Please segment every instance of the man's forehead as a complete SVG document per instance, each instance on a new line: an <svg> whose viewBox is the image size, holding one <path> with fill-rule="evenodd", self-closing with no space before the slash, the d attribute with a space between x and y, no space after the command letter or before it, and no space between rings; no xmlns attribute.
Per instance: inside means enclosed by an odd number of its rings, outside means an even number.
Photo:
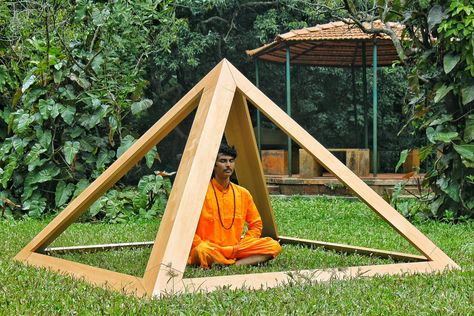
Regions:
<svg viewBox="0 0 474 316"><path fill-rule="evenodd" d="M230 155L222 153L218 153L217 158L218 159L234 159L234 157Z"/></svg>

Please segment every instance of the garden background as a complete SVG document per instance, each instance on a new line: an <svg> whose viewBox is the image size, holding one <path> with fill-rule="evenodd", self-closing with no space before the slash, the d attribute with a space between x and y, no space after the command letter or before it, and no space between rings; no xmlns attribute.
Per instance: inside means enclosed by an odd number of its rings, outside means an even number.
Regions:
<svg viewBox="0 0 474 316"><path fill-rule="evenodd" d="M427 311L435 305L443 312L468 312L473 303L472 281L474 194L474 116L471 112L474 101L474 6L467 1L383 1L374 3L363 1L322 1L315 3L298 0L274 1L198 1L194 0L132 1L60 1L39 1L3 1L0 5L0 154L2 260L1 305L11 312L29 313L29 308L59 313L74 311L74 300L79 300L78 311L93 311L95 305L98 311L131 314L133 309L170 311L218 312L221 306L236 314L234 301L257 305L259 296L269 312L276 297L299 297L311 306L324 306L328 309L305 310L303 306L282 303L281 310L306 312L333 313L355 310L377 314L377 297L393 312L406 299L407 312L420 303ZM251 294L241 291L212 294L220 304L210 308L205 295L188 296L184 302L174 297L163 303L147 303L89 288L81 283L43 271L38 271L9 262L15 253L106 168L222 58L226 58L248 77L254 80L254 66L244 52L271 41L278 33L346 18L359 22L377 19L400 22L406 26L406 41L397 43L402 65L380 70L380 150L386 152L384 170L392 172L403 150L414 147L421 148L425 185L433 194L414 202L421 215L409 214L421 229L466 270L431 277L381 278L374 281L363 280L352 283L337 282L333 285L293 284L289 290L279 289ZM117 225L95 227L134 237L126 228L159 222L173 178L166 175L176 170L192 121L190 117L185 121L81 218L81 225L103 222ZM350 70L296 67L291 89L298 91L292 116L324 145L334 147L360 143L363 135L352 130L355 122L345 115L345 107L353 101L346 92L351 85ZM260 82L263 91L278 104L283 105L284 68L265 64ZM45 303L27 305L24 296L26 289L33 289L27 300L46 299ZM373 294L359 305L350 292L365 298L364 289ZM415 299L426 292L431 296L422 303ZM101 294L111 299L109 306L102 305ZM385 298L381 287L394 289ZM337 296L340 291L347 300L346 306ZM290 208L286 205L274 208L276 212Z"/></svg>

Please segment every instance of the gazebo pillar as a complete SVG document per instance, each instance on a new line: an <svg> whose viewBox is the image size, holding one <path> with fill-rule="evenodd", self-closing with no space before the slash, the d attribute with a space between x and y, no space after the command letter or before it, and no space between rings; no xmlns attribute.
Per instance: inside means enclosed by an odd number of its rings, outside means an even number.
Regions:
<svg viewBox="0 0 474 316"><path fill-rule="evenodd" d="M257 125L256 134L258 150L260 157L261 155L261 149L262 151L261 144L261 115L259 110L257 108L257 114L256 112L257 120ZM259 69L258 58L256 58L255 61L255 71L256 81L255 83L257 88L261 88L259 86Z"/></svg>
<svg viewBox="0 0 474 316"><path fill-rule="evenodd" d="M291 118L291 87L290 60L290 56L291 58L290 50L290 46L287 46L286 49L286 68L285 66L286 72L286 97L287 109L287 113ZM288 176L291 177L292 175L292 141L290 137L288 136L287 140L288 152Z"/></svg>
<svg viewBox="0 0 474 316"><path fill-rule="evenodd" d="M357 131L358 127L357 116L357 104L356 85L356 76L355 67L353 63L351 66L352 91L352 98L353 108L354 114L353 112L354 118L354 131ZM356 134L356 143L360 142L359 141L359 136L360 135Z"/></svg>
<svg viewBox="0 0 474 316"><path fill-rule="evenodd" d="M367 85L367 61L366 46L366 42L362 43L362 72L363 90L363 94L364 116L364 148L367 149L369 148L368 131L368 106Z"/></svg>
<svg viewBox="0 0 474 316"><path fill-rule="evenodd" d="M373 64L372 62L373 70L373 148L372 152L373 156L373 175L375 176L377 175L378 167L377 159L378 155L377 141L377 125L378 103L377 80L377 43L375 38L373 44Z"/></svg>

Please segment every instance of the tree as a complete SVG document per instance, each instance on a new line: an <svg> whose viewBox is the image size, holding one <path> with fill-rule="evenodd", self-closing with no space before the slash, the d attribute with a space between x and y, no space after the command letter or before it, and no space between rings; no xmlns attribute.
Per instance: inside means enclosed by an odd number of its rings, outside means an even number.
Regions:
<svg viewBox="0 0 474 316"><path fill-rule="evenodd" d="M2 186L0 203L7 203L10 210L21 206L19 211L36 217L49 210L62 207L81 191L89 182L83 179L94 179L145 130L217 62L226 56L239 66L248 67L243 50L260 44L257 38L264 40L287 27L304 26L309 14L302 9L292 6L293 1L282 4L278 1L213 1L205 2L184 0L180 1L162 0L133 1L125 0L99 2L90 0L68 1L47 0L43 1L5 1L0 3L0 105L0 182ZM151 151L146 160L148 167L153 166L155 154ZM180 148L173 143L169 148L163 158L173 156L173 148ZM181 143L185 140L187 131L181 131ZM151 109L154 115L141 115Z"/></svg>
<svg viewBox="0 0 474 316"><path fill-rule="evenodd" d="M166 47L155 52L147 77L151 83L147 90L154 103L152 107L154 114L161 115L173 104L178 100L180 95L192 88L207 72L225 57L241 71L251 77L254 73L254 64L250 63L244 51L256 47L273 39L278 33L285 32L291 29L304 27L326 21L327 14L321 14L307 5L298 5L297 1L292 0L280 1L237 1L233 0L215 1L179 0L176 4L176 19L180 22L174 26L179 30L176 34L176 40L167 45L155 45L159 47ZM186 121L177 128L177 132L164 139L159 146L160 150L166 151L167 155L162 157L163 164L168 168L176 168L178 159L186 141L189 127L191 122ZM137 126L137 130L149 126L156 116L151 116L140 123L141 127ZM267 86L270 90L280 92L281 88L270 80Z"/></svg>
<svg viewBox="0 0 474 316"><path fill-rule="evenodd" d="M82 0L76 2L47 0L49 1L8 1L0 3L0 86L1 122L0 165L1 201L14 201L8 208L37 217L47 210L62 207L88 185L88 179L95 179L117 157L123 153L135 139L135 134L126 123L126 117L138 115L151 106L152 101L144 97L144 91L148 83L145 79L148 58L156 48L150 44L162 34L172 36L168 31L174 23L174 10L170 5L171 1L128 1L124 0L99 2ZM147 155L146 162L149 168L154 164L155 150ZM15 209L20 204L21 210Z"/></svg>
<svg viewBox="0 0 474 316"><path fill-rule="evenodd" d="M472 113L474 104L474 19L474 4L467 0L444 1L440 0L408 1L375 1L367 8L367 3L348 0L344 0L345 8L351 19L347 23L355 23L364 31L370 33L385 33L391 37L397 49L401 62L408 71L409 91L405 108L407 119L406 130L412 132L422 132L426 135L427 143L421 150L421 160L432 159L433 163L425 177L424 184L432 189L435 194L431 204L431 210L434 216L441 217L447 215L458 218L462 216L474 217L474 114ZM405 26L404 39L397 39L388 22L399 22ZM380 18L386 25L382 28L373 28L370 23Z"/></svg>
<svg viewBox="0 0 474 316"><path fill-rule="evenodd" d="M61 208L82 190L89 181L79 179L95 179L172 105L220 60L225 57L250 77L254 74L254 66L247 58L244 51L271 41L277 34L329 21L329 6L335 13L342 2L337 0L310 2L298 0L272 1L200 1L196 0L96 1L89 0L67 1L47 0L43 1L6 1L0 3L0 161L0 203L7 203L9 209L21 208L20 212L36 216L50 210ZM347 76L337 70L329 69L314 72L308 68L299 78L311 82L313 88L303 92L295 104L295 119L310 129L316 116L323 126L337 125L338 132L347 133L347 138L355 136L350 132L355 122L342 117L336 124L330 114L325 121L318 111L336 103L341 106L349 102L347 94L331 95L335 82L343 82ZM185 120L174 133L160 143L161 168L172 171L177 166L192 120ZM284 84L283 67L278 72L261 78L261 86L277 103ZM149 167L156 167L155 152L146 156L146 163L133 170L121 183L130 184L151 171ZM331 128L313 131L321 139L332 142L336 139ZM395 90L395 81L382 83L380 89ZM383 116L395 126L398 120L396 114ZM344 80L322 80L323 76L339 76ZM115 196L129 200L130 196L117 191ZM298 74L292 84L299 84ZM320 103L315 110L315 99Z"/></svg>

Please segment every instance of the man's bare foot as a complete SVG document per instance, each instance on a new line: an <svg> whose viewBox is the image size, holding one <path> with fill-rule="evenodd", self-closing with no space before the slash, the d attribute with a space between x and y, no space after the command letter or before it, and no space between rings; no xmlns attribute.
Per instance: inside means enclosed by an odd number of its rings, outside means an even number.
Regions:
<svg viewBox="0 0 474 316"><path fill-rule="evenodd" d="M236 261L235 264L236 265L257 265L261 263L265 262L273 258L273 256L269 255L253 255Z"/></svg>

